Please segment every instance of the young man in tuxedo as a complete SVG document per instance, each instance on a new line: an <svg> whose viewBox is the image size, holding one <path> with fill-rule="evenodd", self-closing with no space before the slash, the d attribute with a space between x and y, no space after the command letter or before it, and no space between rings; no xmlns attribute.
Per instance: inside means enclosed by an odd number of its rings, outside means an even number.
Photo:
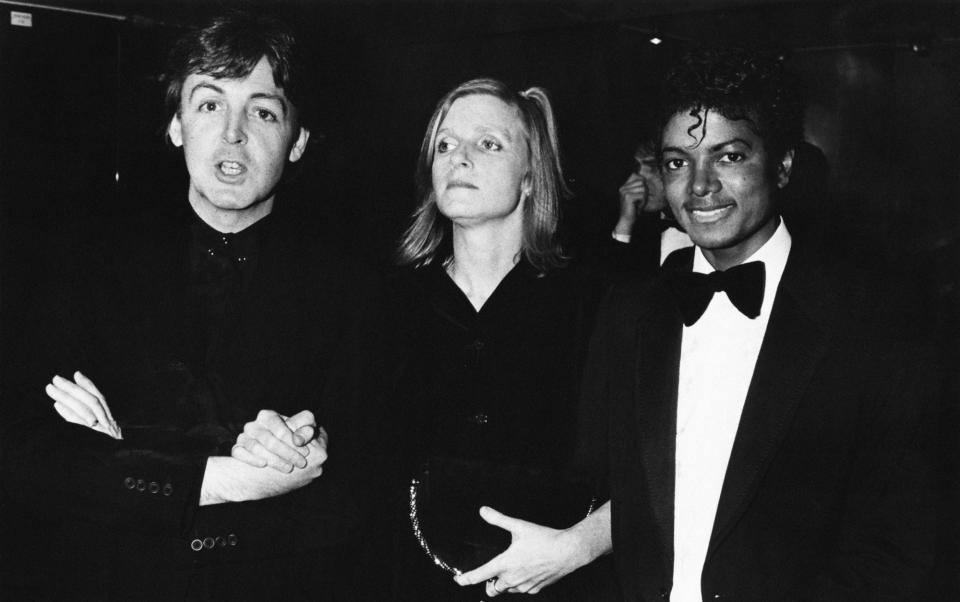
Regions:
<svg viewBox="0 0 960 602"><path fill-rule="evenodd" d="M616 287L600 314L584 384L584 430L590 432L586 455L605 459L611 501L570 530L553 531L484 510L488 519L514 533L511 550L461 580L492 579L487 593L535 590L612 548L622 592L626 600L914 600L922 590L932 561L933 525L927 421L935 392L931 355L908 294L880 265L860 262L855 253L832 254L809 232L793 232L778 210L778 195L790 180L795 147L802 141L803 107L795 84L780 57L739 50L706 50L689 53L667 77L662 125L661 166L667 203L696 246L670 255L658 277Z"/></svg>
<svg viewBox="0 0 960 602"><path fill-rule="evenodd" d="M24 559L24 572L56 578L31 580L9 594L36 599L348 599L356 589L351 548L359 523L353 476L327 461L325 427L332 432L343 459L349 458L361 383L363 329L372 323L364 309L374 299L366 273L280 210L281 183L290 164L299 160L307 149L311 98L300 49L289 27L270 18L239 12L213 18L206 26L186 33L171 52L167 75L168 135L174 146L182 148L189 178L185 194L153 203L143 219L122 222L107 236L81 236L51 284L50 303L38 306L33 357L10 384L3 436L5 481L13 499L53 523L32 533L46 539L44 558Z"/></svg>

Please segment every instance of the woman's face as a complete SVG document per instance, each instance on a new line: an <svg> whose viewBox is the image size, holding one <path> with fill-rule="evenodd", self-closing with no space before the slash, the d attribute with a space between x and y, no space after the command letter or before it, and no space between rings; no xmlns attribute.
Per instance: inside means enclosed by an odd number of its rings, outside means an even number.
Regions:
<svg viewBox="0 0 960 602"><path fill-rule="evenodd" d="M475 94L456 99L441 123L436 137L432 170L432 181L439 211L458 225L467 226L496 221L515 220L519 225L522 214L525 180L529 165L527 138L517 109L491 95Z"/></svg>

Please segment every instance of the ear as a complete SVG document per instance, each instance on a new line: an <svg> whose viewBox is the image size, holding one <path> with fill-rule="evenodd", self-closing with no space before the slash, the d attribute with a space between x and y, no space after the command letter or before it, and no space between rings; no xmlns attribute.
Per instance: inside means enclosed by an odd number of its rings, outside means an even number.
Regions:
<svg viewBox="0 0 960 602"><path fill-rule="evenodd" d="M530 172L527 172L523 178L521 184L521 193L520 197L524 200L528 199L532 191L532 176Z"/></svg>
<svg viewBox="0 0 960 602"><path fill-rule="evenodd" d="M182 147L183 143L182 134L182 126L179 112L172 117L167 129L167 134L174 146L178 147Z"/></svg>
<svg viewBox="0 0 960 602"><path fill-rule="evenodd" d="M289 155L289 162L297 162L302 156L305 151L307 143L311 134L308 129L301 127L299 130L299 134L298 138L291 148Z"/></svg>
<svg viewBox="0 0 960 602"><path fill-rule="evenodd" d="M777 166L777 171L776 175L777 179L777 187L782 189L789 183L793 162L794 154L794 150L792 149L786 152L780 161Z"/></svg>

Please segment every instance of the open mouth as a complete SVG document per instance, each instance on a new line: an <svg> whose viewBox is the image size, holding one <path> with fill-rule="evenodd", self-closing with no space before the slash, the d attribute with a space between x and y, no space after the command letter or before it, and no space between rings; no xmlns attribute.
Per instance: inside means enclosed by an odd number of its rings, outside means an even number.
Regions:
<svg viewBox="0 0 960 602"><path fill-rule="evenodd" d="M218 169L221 174L227 177L234 177L242 175L246 171L246 167L241 163L234 161L222 161L217 164Z"/></svg>

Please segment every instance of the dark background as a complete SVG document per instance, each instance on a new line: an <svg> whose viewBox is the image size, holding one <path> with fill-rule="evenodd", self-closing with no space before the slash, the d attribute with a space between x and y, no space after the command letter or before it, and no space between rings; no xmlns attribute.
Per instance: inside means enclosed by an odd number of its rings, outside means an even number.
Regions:
<svg viewBox="0 0 960 602"><path fill-rule="evenodd" d="M390 1L344 2L246 2L297 23L312 46L322 87L321 121L282 210L296 212L321 235L334 236L384 266L414 204L412 171L426 123L438 98L458 83L477 76L498 77L518 88L541 84L551 91L558 115L565 168L576 197L564 208L575 220L573 240L605 235L614 224L617 186L627 177L637 134L651 117L659 78L667 64L689 44L744 44L770 46L787 53L808 88L807 139L822 149L829 165L829 195L810 201L816 209L827 208L844 229L874 242L856 248L910 267L923 277L947 366L946 385L952 405L956 399L960 202L960 6L957 2L674 0L592 2ZM65 227L89 216L124 216L153 210L171 194L185 202L186 176L181 154L164 141L166 121L158 79L167 42L183 28L234 2L87 1L51 0L38 4L0 1L0 341L5 365L17 355L8 336L44 267L48 251ZM10 11L31 13L32 27L11 26ZM956 482L956 466L947 462L944 480ZM956 431L944 431L944 445L955 448ZM943 425L955 424L948 404ZM649 43L653 33L664 39L660 46Z"/></svg>

